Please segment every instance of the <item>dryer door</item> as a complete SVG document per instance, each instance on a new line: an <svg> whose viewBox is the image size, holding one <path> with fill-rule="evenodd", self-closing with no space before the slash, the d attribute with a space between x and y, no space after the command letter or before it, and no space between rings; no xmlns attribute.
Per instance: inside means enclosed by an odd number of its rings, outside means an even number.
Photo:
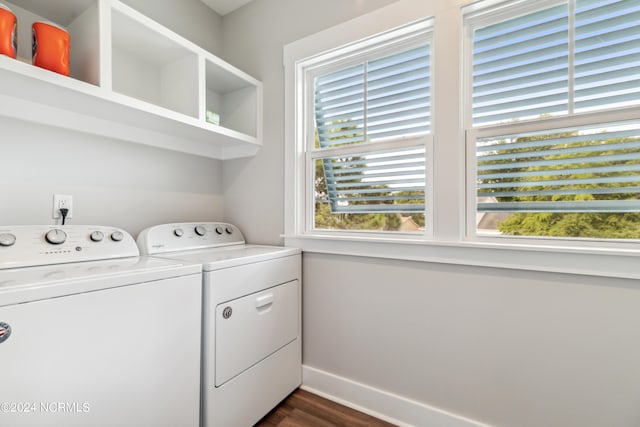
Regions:
<svg viewBox="0 0 640 427"><path fill-rule="evenodd" d="M296 339L299 333L298 328L299 307L298 280L293 281L217 305L215 327L215 386L218 387Z"/></svg>

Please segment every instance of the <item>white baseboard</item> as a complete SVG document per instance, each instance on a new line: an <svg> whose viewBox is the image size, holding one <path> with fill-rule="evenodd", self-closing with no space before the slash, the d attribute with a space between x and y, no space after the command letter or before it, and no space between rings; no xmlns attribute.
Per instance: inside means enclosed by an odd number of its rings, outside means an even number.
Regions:
<svg viewBox="0 0 640 427"><path fill-rule="evenodd" d="M487 425L399 396L318 369L303 365L303 383L301 388L341 404L401 427L488 427Z"/></svg>

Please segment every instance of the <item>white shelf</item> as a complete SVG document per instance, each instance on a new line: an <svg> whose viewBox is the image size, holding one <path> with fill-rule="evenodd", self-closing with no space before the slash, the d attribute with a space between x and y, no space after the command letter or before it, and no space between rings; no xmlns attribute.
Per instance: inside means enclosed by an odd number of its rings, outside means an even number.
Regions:
<svg viewBox="0 0 640 427"><path fill-rule="evenodd" d="M249 83L228 70L225 65L215 60L218 59L211 56L205 59L205 85L206 89L205 110L210 110L219 114L221 118L220 125L234 130L256 136L261 123L257 120L251 120L250 118L258 118L259 90L257 86Z"/></svg>
<svg viewBox="0 0 640 427"><path fill-rule="evenodd" d="M141 24L140 20L134 20L129 14L113 8L111 16L111 83L113 91L146 101L195 118L199 118L199 107L198 56L195 51L189 50L170 37Z"/></svg>
<svg viewBox="0 0 640 427"><path fill-rule="evenodd" d="M116 0L65 0L56 3L56 16L69 21L57 21L65 25L71 36L71 77L67 77L0 55L0 115L202 156L220 159L228 159L255 155L261 145L262 84L258 81ZM29 26L36 19L54 20L50 15L40 16L48 11L51 2L46 0L21 1L21 6L31 6L28 12L5 1L18 17L18 26ZM221 114L220 126L207 123L204 116L207 108ZM64 14L58 12L69 6Z"/></svg>

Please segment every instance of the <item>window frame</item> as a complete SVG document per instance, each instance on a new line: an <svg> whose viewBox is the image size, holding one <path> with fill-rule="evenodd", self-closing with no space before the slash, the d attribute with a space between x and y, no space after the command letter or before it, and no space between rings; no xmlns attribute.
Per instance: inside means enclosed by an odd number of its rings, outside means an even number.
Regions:
<svg viewBox="0 0 640 427"><path fill-rule="evenodd" d="M399 262L427 263L433 268L449 268L442 265L456 265L468 272L484 271L488 274L513 274L508 271L560 273L611 278L640 279L640 271L637 267L640 250L623 244L604 246L598 242L590 245L585 242L566 241L553 245L546 241L491 239L473 240L466 235L468 174L466 170L464 102L467 98L467 78L464 73L464 54L466 33L463 24L461 8L475 7L476 3L463 0L399 0L392 4L286 44L283 48L284 90L284 225L283 244L300 248L304 254L346 256L353 257L355 263L359 257L387 259ZM438 156L431 171L434 181L434 235L431 240L409 236L378 236L327 232L304 234L304 217L300 208L305 201L304 184L304 153L301 149L302 130L295 118L303 102L300 80L295 78L299 74L300 62L340 46L347 46L355 40L363 40L429 16L434 18L432 93L433 156ZM499 3L505 0L483 0L482 5L489 2ZM467 270L475 266L484 270Z"/></svg>
<svg viewBox="0 0 640 427"><path fill-rule="evenodd" d="M568 101L569 109L567 113L550 117L523 119L514 122L494 124L473 124L473 34L475 29L495 24L512 17L515 12L525 15L547 8L564 4L568 4L570 53L574 52L575 42L571 28L573 24L574 0L545 0L533 3L520 0L496 13L491 13L490 8L505 1L489 0L468 5L462 13L463 25L463 101L465 137L466 183L465 235L468 242L539 246L552 247L575 247L587 249L640 250L640 241L636 239L616 239L564 237L491 235L478 233L476 222L477 209L476 184L477 177L476 140L482 138L576 127L630 121L640 121L640 106L604 108L596 111L574 112L573 55L568 57L569 69L568 81L569 93ZM467 21L465 14L473 15Z"/></svg>
<svg viewBox="0 0 640 427"><path fill-rule="evenodd" d="M299 103L295 112L297 157L302 164L298 164L299 178L303 177L303 188L297 187L296 234L308 236L325 236L340 235L349 238L357 238L427 240L433 238L433 108L431 108L430 133L415 137L404 137L326 148L314 148L315 135L314 78L368 61L379 59L397 52L428 44L433 52L433 18L426 18L375 35L301 60L296 63L295 77ZM314 185L316 160L342 154L361 153L367 151L373 152L378 150L407 148L417 146L425 147L425 228L423 232L318 229L314 227L315 211L315 198ZM430 54L431 70L433 66L433 54ZM431 84L430 89L432 99L433 89Z"/></svg>

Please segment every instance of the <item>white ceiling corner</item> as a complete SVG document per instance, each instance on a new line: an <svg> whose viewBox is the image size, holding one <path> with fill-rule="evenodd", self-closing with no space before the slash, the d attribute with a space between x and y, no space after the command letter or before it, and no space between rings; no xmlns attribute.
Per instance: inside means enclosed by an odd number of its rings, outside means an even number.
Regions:
<svg viewBox="0 0 640 427"><path fill-rule="evenodd" d="M212 9L217 13L222 16L228 14L252 1L253 0L200 0L205 4Z"/></svg>

